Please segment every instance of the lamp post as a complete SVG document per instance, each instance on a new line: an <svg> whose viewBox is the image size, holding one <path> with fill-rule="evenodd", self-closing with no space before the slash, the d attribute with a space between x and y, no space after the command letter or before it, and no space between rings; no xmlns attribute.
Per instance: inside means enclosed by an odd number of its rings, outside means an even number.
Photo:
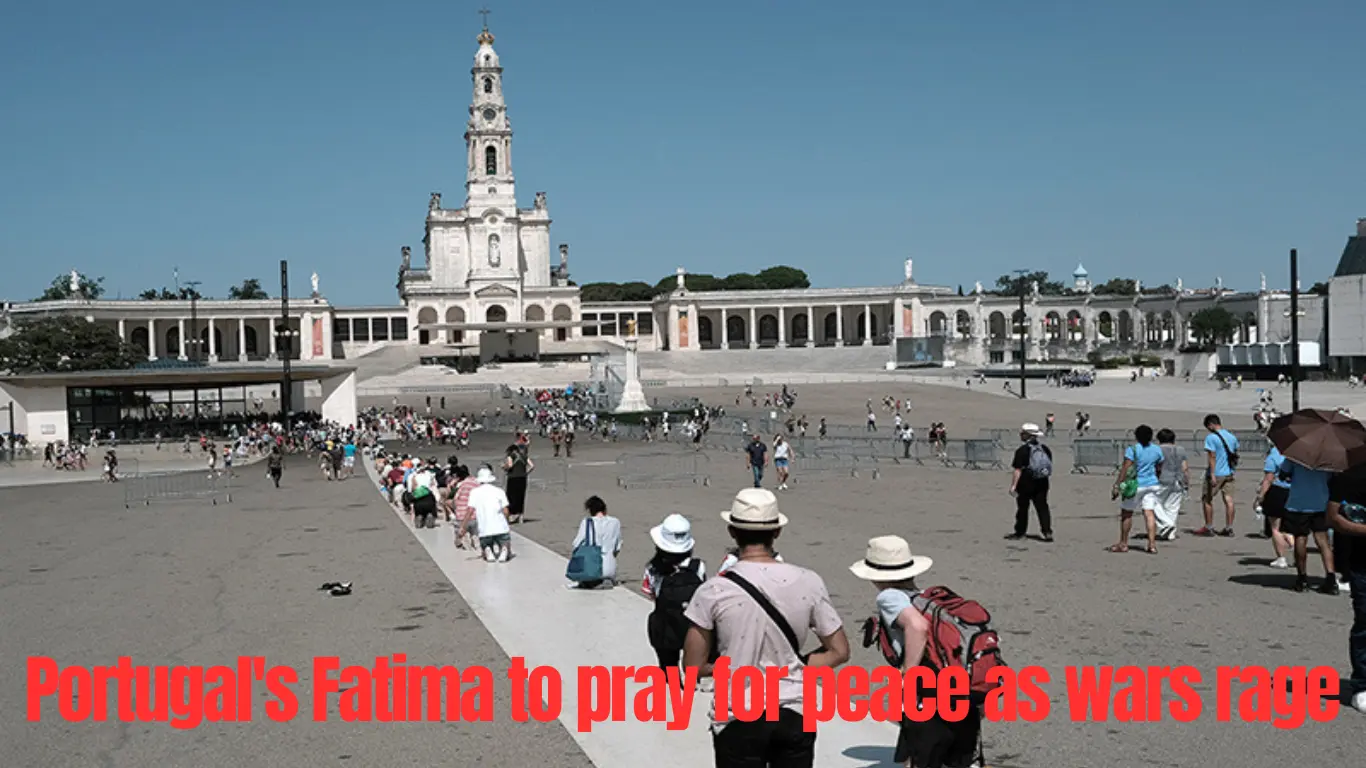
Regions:
<svg viewBox="0 0 1366 768"><path fill-rule="evenodd" d="M201 342L198 331L197 322L197 302L198 296L197 287L202 281L186 281L183 285L187 288L190 299L190 327L189 338L186 342L190 351L190 360L197 363L200 359L198 351ZM196 418L198 408L196 403Z"/></svg>
<svg viewBox="0 0 1366 768"><path fill-rule="evenodd" d="M8 436L7 440L9 460L12 465L16 457L16 442L17 444L15 429L15 404L12 399L4 408L8 413Z"/></svg>
<svg viewBox="0 0 1366 768"><path fill-rule="evenodd" d="M1020 319L1019 342L1019 358L1020 398L1024 400L1027 396L1026 384L1027 336L1028 321L1025 312L1025 277L1030 271L1017 268L1014 273L1018 276L1019 290L1019 315Z"/></svg>
<svg viewBox="0 0 1366 768"><path fill-rule="evenodd" d="M281 259L280 264L281 298L281 319L276 329L277 343L277 351L280 355L282 363L282 372L280 401L283 423L287 433L292 429L292 400L291 393L292 387L291 372L292 340L299 332L290 330L289 323L288 269L287 260Z"/></svg>
<svg viewBox="0 0 1366 768"><path fill-rule="evenodd" d="M1299 318L1298 289L1298 257L1296 249L1291 249L1289 254L1290 284L1290 321L1291 351L1290 374L1292 393L1292 411L1298 411L1300 406L1300 391L1299 387L1300 373Z"/></svg>

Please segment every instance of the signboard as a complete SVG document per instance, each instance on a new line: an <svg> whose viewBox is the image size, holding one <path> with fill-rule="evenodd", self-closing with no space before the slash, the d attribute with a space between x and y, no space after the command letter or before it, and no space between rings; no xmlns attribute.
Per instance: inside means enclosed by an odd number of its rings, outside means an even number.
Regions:
<svg viewBox="0 0 1366 768"><path fill-rule="evenodd" d="M42 435L52 435L56 434L56 426L53 424L42 424L40 427L40 431Z"/></svg>
<svg viewBox="0 0 1366 768"><path fill-rule="evenodd" d="M312 322L312 356L316 359L324 357L323 319L319 318L314 318Z"/></svg>
<svg viewBox="0 0 1366 768"><path fill-rule="evenodd" d="M945 360L945 339L941 336L901 338L895 340L896 357L895 361L898 366L919 366L942 365Z"/></svg>

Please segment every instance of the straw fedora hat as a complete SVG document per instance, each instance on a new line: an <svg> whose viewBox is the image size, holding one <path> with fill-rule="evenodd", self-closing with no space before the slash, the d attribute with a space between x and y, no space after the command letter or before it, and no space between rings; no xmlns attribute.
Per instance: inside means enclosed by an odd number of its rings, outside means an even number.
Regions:
<svg viewBox="0 0 1366 768"><path fill-rule="evenodd" d="M661 524L650 529L650 535L656 546L662 551L671 553L680 554L691 552L696 544L691 534L691 524L684 516L677 514L671 514L665 518Z"/></svg>
<svg viewBox="0 0 1366 768"><path fill-rule="evenodd" d="M777 530L787 525L789 519L779 512L777 498L771 491L761 488L745 488L736 494L730 509L720 513L721 518L728 524L736 528L746 530Z"/></svg>
<svg viewBox="0 0 1366 768"><path fill-rule="evenodd" d="M930 557L914 556L907 541L899 536L881 536L869 540L864 560L851 564L850 569L855 576L865 580L885 582L898 581L911 578L924 573L932 567L933 561Z"/></svg>

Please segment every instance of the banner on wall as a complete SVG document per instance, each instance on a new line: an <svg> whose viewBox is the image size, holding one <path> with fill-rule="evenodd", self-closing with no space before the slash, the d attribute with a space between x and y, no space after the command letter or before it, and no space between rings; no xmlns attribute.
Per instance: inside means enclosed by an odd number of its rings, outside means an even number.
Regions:
<svg viewBox="0 0 1366 768"><path fill-rule="evenodd" d="M913 310L909 307L903 307L902 316L902 336L910 337L916 335L913 322Z"/></svg>
<svg viewBox="0 0 1366 768"><path fill-rule="evenodd" d="M312 322L312 354L314 358L322 358L324 354L323 321L321 318L314 318Z"/></svg>
<svg viewBox="0 0 1366 768"><path fill-rule="evenodd" d="M689 347L689 316L685 313L680 313L678 317L678 329L679 349L685 349Z"/></svg>

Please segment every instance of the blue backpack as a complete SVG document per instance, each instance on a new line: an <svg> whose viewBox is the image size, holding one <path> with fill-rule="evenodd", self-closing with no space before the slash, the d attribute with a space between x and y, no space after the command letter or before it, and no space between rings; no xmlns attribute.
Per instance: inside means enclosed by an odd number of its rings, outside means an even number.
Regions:
<svg viewBox="0 0 1366 768"><path fill-rule="evenodd" d="M583 542L575 548L569 559L566 572L566 579L575 582L599 581L603 579L603 553L601 547L596 543L595 526L590 518L585 518L583 525L586 526L585 538Z"/></svg>

